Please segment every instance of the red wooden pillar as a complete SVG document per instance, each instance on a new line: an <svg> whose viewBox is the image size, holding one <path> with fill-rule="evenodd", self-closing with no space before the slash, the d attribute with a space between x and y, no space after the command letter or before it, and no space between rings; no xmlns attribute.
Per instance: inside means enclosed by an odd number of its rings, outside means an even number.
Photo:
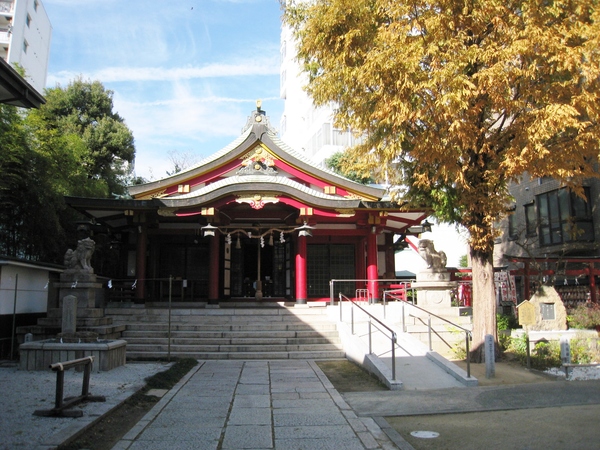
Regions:
<svg viewBox="0 0 600 450"><path fill-rule="evenodd" d="M297 242L297 251L295 260L296 282L296 304L306 304L307 300L307 245L306 236L302 235L301 237L299 234Z"/></svg>
<svg viewBox="0 0 600 450"><path fill-rule="evenodd" d="M145 299L146 281L146 268L147 240L147 229L145 224L138 226L138 230L136 252L136 276L137 280L135 294L136 303L143 303Z"/></svg>
<svg viewBox="0 0 600 450"><path fill-rule="evenodd" d="M368 278L367 286L370 296L374 302L379 302L378 283L378 275L377 258L378 254L377 243L377 234L373 233L369 233L367 240L367 280Z"/></svg>
<svg viewBox="0 0 600 450"><path fill-rule="evenodd" d="M219 262L220 240L218 234L210 238L209 251L209 275L208 296L209 304L218 304L219 296Z"/></svg>
<svg viewBox="0 0 600 450"><path fill-rule="evenodd" d="M385 233L384 236L385 242L383 250L385 253L385 273L384 278L389 279L395 279L396 275L395 264L395 255L393 245L393 239L394 235L391 233Z"/></svg>

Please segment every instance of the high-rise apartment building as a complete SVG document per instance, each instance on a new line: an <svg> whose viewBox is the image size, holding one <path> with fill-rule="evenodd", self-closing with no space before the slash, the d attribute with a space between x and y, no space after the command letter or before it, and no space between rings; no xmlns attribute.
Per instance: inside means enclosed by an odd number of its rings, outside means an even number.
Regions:
<svg viewBox="0 0 600 450"><path fill-rule="evenodd" d="M316 108L304 89L307 82L306 75L302 73L300 65L296 60L296 46L292 30L283 24L281 34L280 96L285 100L280 126L280 135L283 141L291 145L297 150L301 150L316 163L321 163L328 157L337 152L356 144L356 138L350 130L337 129L333 123L334 104Z"/></svg>
<svg viewBox="0 0 600 450"><path fill-rule="evenodd" d="M0 0L0 57L13 66L17 65L23 68L25 72L25 78L37 91L41 92L45 89L52 28L48 17L41 0Z"/></svg>

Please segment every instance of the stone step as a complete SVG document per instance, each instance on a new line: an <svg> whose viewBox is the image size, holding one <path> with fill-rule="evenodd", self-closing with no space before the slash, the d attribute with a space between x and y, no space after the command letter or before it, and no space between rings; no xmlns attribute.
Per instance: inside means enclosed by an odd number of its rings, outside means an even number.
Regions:
<svg viewBox="0 0 600 450"><path fill-rule="evenodd" d="M96 326L84 327L78 328L78 331L90 331L98 333L99 339L121 339L123 333L126 329L126 325L106 325L102 326Z"/></svg>
<svg viewBox="0 0 600 450"><path fill-rule="evenodd" d="M279 322L294 323L304 323L309 322L314 323L325 322L329 322L329 318L325 315L311 316L288 316L280 315L229 315L225 316L221 315L216 316L210 315L194 315L188 316L184 315L170 316L171 323L183 323L223 324L241 322L250 323L275 323ZM168 315L164 316L157 315L145 316L134 316L110 315L114 322L119 323L167 323L169 319Z"/></svg>
<svg viewBox="0 0 600 450"><path fill-rule="evenodd" d="M340 339L314 338L272 338L268 337L258 338L245 338L241 339L224 337L220 338L181 338L173 337L171 340L171 345L269 345L317 345L340 344ZM123 339L130 345L168 345L168 337L160 338L155 338L137 337L139 338L124 337Z"/></svg>
<svg viewBox="0 0 600 450"><path fill-rule="evenodd" d="M171 351L169 354L167 351L153 352L136 352L127 350L127 358L131 360L144 359L166 359L170 356L171 359L182 358L193 358L203 360L225 359L244 360L269 360L292 359L312 359L316 360L337 359L346 358L345 351L306 351L284 352L202 352L193 351L183 352L181 351L177 352Z"/></svg>
<svg viewBox="0 0 600 450"><path fill-rule="evenodd" d="M251 316L283 316L290 317L294 316L299 317L312 316L327 316L327 311L325 307L309 308L247 308L177 308L170 311L171 317L181 316L185 317L204 316L242 316L246 317ZM165 308L105 308L105 314L115 317L120 317L129 318L134 317L138 318L147 317L165 317L169 316L169 309Z"/></svg>
<svg viewBox="0 0 600 450"><path fill-rule="evenodd" d="M308 351L341 351L340 345L332 344L305 345L295 344L248 345L239 344L237 345L176 345L172 343L170 347L173 352L190 352L194 351L201 352L241 352L245 353L258 352L262 353L269 352L285 352ZM161 352L169 350L167 344L131 344L127 342L127 352Z"/></svg>
<svg viewBox="0 0 600 450"><path fill-rule="evenodd" d="M255 308L248 307L232 308L179 308L169 311L162 308L106 308L107 315L117 323L127 325L122 338L127 341L127 355L130 359L165 358L169 349L174 357L188 356L206 359L272 359L310 357L319 358L344 357L336 323L329 318L326 308L286 308L279 306ZM170 329L171 341L167 340Z"/></svg>
<svg viewBox="0 0 600 450"><path fill-rule="evenodd" d="M271 338L275 339L298 338L337 338L339 335L337 331L326 331L322 332L310 330L271 331L265 334L264 330L254 331L182 331L172 330L170 335L174 338L194 338L198 339L203 338L207 339L214 338L222 338L227 337L231 338L244 339L246 338L251 339L262 337L266 335ZM151 330L143 331L130 331L128 330L123 332L123 339L140 338L164 338L168 337L168 331L164 330L160 331Z"/></svg>
<svg viewBox="0 0 600 450"><path fill-rule="evenodd" d="M315 331L319 332L336 331L336 324L330 322L324 323L306 324L289 324L285 323L267 324L239 324L215 325L171 324L171 331L204 332L218 332L231 331L245 332L262 331L263 333L270 332L293 331ZM168 331L169 327L168 323L146 324L133 323L135 324L127 324L127 331L144 331L148 332L163 331Z"/></svg>
<svg viewBox="0 0 600 450"><path fill-rule="evenodd" d="M104 317L104 310L101 308L77 308L77 319L84 318L100 318ZM59 308L49 308L47 314L47 318L57 318L62 321L62 316L63 310Z"/></svg>
<svg viewBox="0 0 600 450"><path fill-rule="evenodd" d="M97 327L102 326L112 325L113 321L111 317L83 318L78 317L76 321L76 326L77 330L84 327L97 326ZM38 318L37 324L44 327L55 327L62 328L62 318Z"/></svg>

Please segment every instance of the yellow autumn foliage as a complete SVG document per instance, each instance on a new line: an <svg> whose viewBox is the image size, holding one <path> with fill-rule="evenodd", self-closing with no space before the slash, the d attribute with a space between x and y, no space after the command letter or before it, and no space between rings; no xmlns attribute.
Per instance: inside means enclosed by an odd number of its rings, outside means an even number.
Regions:
<svg viewBox="0 0 600 450"><path fill-rule="evenodd" d="M596 177L600 136L600 23L599 0L286 0L284 5L284 20L296 33L299 60L310 77L306 89L317 105L333 102L337 105L335 118L339 127L349 127L364 137L363 144L351 149L346 161L353 161L355 172L382 173L393 183L407 185L408 200L431 206L438 215L464 225L470 233L474 310L473 348L480 349L486 334L496 334L492 259L495 222L504 216L509 202L508 182L519 180L522 175L553 177L576 189L585 178Z"/></svg>
<svg viewBox="0 0 600 450"><path fill-rule="evenodd" d="M375 173L386 166L388 178L398 183L406 182L405 172L392 170L393 162L405 162L411 166L410 186L422 193L418 200L426 199L434 188L452 190L454 218L470 231L472 250L489 257L493 249L493 223L504 215L509 198L506 185L526 172L533 176L547 176L561 179L575 187L585 177L597 176L596 164L598 154L600 102L599 93L600 33L598 0L519 1L506 0L457 1L339 0L289 1L285 7L285 20L295 31L298 44L298 57L311 77L307 89L317 105L336 102L336 119L340 127L348 126L365 136L364 144L351 150L356 170Z"/></svg>

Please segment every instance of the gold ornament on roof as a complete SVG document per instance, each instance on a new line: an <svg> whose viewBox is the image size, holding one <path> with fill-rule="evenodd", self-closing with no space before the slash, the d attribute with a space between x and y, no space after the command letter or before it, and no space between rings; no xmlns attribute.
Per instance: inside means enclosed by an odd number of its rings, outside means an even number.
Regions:
<svg viewBox="0 0 600 450"><path fill-rule="evenodd" d="M273 175L278 174L275 168L275 160L271 154L266 150L260 147L252 152L247 153L242 159L241 167L238 172L239 175L258 174L264 174Z"/></svg>
<svg viewBox="0 0 600 450"><path fill-rule="evenodd" d="M253 209L258 210L262 209L267 203L277 203L280 201L277 197L260 194L256 193L256 194L246 197L238 197L236 200L237 203L245 203L250 205Z"/></svg>

